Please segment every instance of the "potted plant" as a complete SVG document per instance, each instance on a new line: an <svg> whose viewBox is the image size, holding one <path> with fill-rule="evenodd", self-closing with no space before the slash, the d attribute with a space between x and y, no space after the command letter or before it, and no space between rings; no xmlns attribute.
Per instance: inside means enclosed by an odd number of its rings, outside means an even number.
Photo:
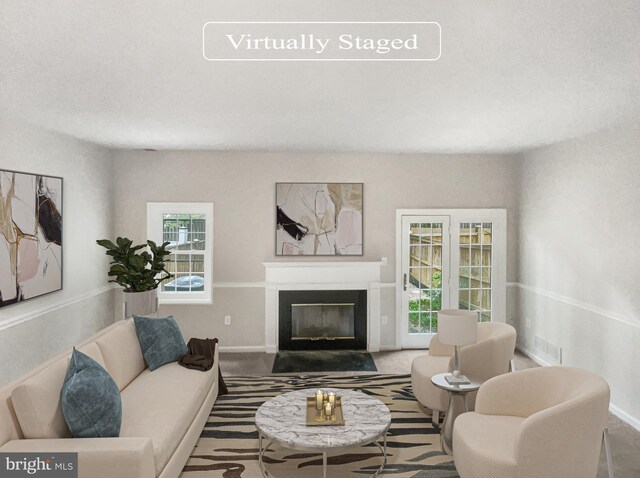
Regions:
<svg viewBox="0 0 640 478"><path fill-rule="evenodd" d="M133 241L127 238L117 237L115 244L108 239L96 240L97 244L107 249L106 254L112 258L111 265L108 275L114 278L108 281L116 283L124 288L125 317L130 318L133 314L140 315L154 314L158 310L157 287L162 281L173 276L166 269L164 259L171 253L166 249L170 242L165 242L159 246L153 241L149 240L145 244L133 245Z"/></svg>

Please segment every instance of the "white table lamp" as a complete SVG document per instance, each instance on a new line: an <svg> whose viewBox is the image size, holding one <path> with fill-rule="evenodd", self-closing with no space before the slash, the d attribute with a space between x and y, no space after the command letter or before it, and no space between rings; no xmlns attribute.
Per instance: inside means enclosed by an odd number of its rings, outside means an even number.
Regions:
<svg viewBox="0 0 640 478"><path fill-rule="evenodd" d="M441 343L455 346L454 369L452 377L445 377L450 384L461 384L470 383L466 376L460 374L460 364L459 349L461 346L473 344L477 342L477 311L452 309L442 310L438 312L438 338Z"/></svg>

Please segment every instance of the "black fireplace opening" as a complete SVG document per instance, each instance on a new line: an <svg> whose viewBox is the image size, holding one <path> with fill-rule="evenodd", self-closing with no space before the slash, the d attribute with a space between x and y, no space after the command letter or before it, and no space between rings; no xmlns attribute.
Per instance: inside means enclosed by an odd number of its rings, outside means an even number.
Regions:
<svg viewBox="0 0 640 478"><path fill-rule="evenodd" d="M297 290L297 291L279 291L279 350L320 350L356 349L366 350L367 344L367 290Z"/></svg>

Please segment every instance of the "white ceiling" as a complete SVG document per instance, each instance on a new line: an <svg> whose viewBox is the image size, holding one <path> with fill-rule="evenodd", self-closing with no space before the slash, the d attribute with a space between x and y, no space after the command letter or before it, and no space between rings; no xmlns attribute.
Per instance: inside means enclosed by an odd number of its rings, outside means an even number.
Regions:
<svg viewBox="0 0 640 478"><path fill-rule="evenodd" d="M47 128L113 147L130 148L295 151L445 152L495 152L520 150L579 136L640 114L640 0L440 0L373 1L315 0L280 0L174 1L0 0L0 113L39 124ZM344 63L302 62L221 63L204 61L201 46L202 27L206 21L438 21L443 29L443 57L435 62Z"/></svg>

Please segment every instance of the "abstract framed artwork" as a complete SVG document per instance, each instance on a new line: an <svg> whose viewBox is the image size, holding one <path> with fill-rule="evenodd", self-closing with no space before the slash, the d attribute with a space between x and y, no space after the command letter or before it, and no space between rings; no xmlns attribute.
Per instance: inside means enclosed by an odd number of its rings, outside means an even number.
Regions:
<svg viewBox="0 0 640 478"><path fill-rule="evenodd" d="M311 255L363 255L363 183L276 183L276 256Z"/></svg>
<svg viewBox="0 0 640 478"><path fill-rule="evenodd" d="M0 169L0 308L59 290L63 288L62 247L63 232L62 211L63 178L41 175Z"/></svg>

